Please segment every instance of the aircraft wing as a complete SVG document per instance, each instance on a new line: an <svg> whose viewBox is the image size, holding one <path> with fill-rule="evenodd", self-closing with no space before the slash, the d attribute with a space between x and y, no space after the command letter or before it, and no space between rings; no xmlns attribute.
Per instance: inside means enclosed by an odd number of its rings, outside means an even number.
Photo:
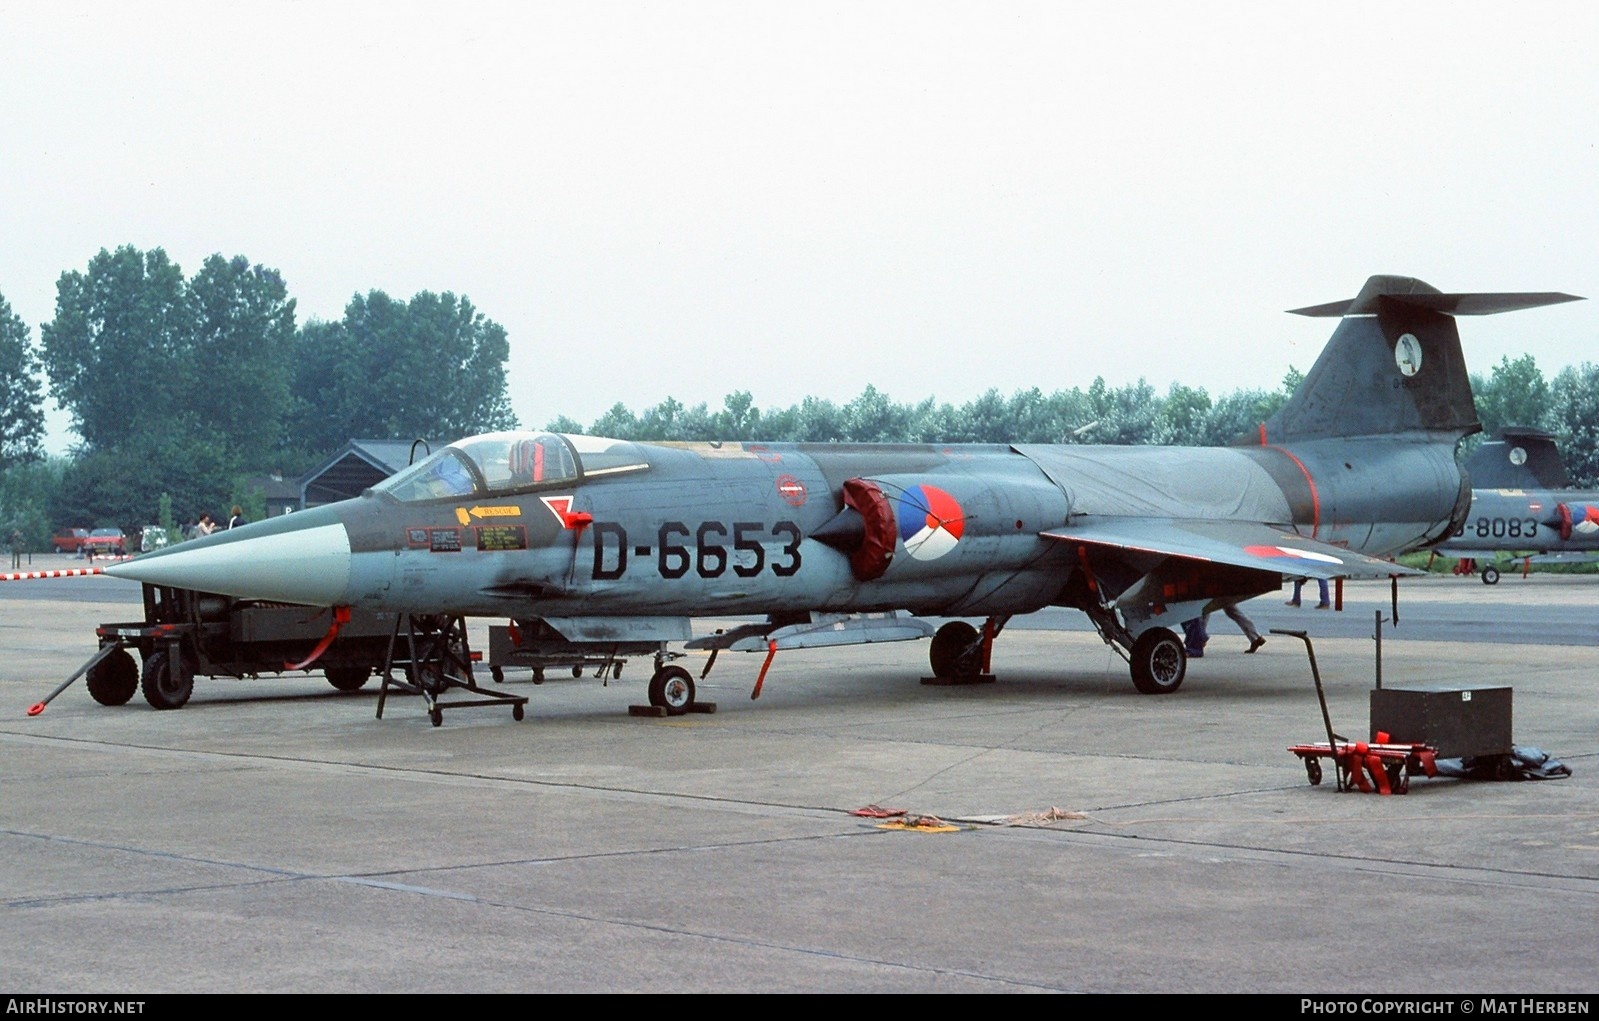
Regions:
<svg viewBox="0 0 1599 1021"><path fill-rule="evenodd" d="M1492 561L1514 556L1505 550L1459 548L1455 547L1448 548L1436 548L1428 552L1435 552L1437 556L1450 559L1478 559L1488 561Z"/></svg>
<svg viewBox="0 0 1599 1021"><path fill-rule="evenodd" d="M1533 554L1524 558L1533 563L1583 563L1591 561L1599 557L1599 551L1552 551L1544 553ZM1521 557L1515 557L1512 559L1524 559Z"/></svg>
<svg viewBox="0 0 1599 1021"><path fill-rule="evenodd" d="M1045 531L1044 538L1189 559L1306 578L1385 578L1395 575L1418 575L1426 572L1315 540L1262 523L1230 521L1153 518L1095 518Z"/></svg>

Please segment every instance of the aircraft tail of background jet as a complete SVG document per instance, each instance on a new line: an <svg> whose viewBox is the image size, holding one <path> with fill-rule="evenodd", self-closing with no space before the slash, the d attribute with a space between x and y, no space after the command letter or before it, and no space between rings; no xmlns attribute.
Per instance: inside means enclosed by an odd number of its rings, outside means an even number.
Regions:
<svg viewBox="0 0 1599 1021"><path fill-rule="evenodd" d="M1356 298L1290 311L1307 316L1343 318L1301 386L1279 411L1260 427L1258 437L1248 438L1263 445L1308 440L1420 433L1433 440L1456 440L1481 430L1454 316L1488 314L1580 300L1564 293L1442 293L1415 278L1381 275L1370 277Z"/></svg>
<svg viewBox="0 0 1599 1021"><path fill-rule="evenodd" d="M1464 464L1474 489L1567 489L1571 484L1569 473L1560 454L1553 435L1542 430L1508 425L1500 431L1497 439L1483 442Z"/></svg>

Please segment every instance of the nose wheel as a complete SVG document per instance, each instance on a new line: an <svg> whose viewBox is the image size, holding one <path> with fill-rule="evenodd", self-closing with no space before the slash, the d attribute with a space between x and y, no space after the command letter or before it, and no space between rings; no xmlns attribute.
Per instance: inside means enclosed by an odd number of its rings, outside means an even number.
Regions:
<svg viewBox="0 0 1599 1021"><path fill-rule="evenodd" d="M692 675L681 666L668 665L660 668L653 674L649 683L648 696L650 705L665 709L670 713L687 712L695 700L695 685Z"/></svg>

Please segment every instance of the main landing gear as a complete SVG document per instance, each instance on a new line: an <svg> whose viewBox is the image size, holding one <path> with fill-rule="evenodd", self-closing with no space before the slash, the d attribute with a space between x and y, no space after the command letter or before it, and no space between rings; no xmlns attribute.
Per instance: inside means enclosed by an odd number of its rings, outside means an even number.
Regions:
<svg viewBox="0 0 1599 1021"><path fill-rule="evenodd" d="M1177 691L1185 677L1187 654L1182 640L1167 627L1155 627L1144 631L1134 640L1128 655L1133 685L1142 694L1169 694Z"/></svg>
<svg viewBox="0 0 1599 1021"><path fill-rule="evenodd" d="M1091 605L1083 608L1102 639L1127 659L1133 684L1139 693L1153 695L1164 695L1176 692L1185 678L1188 656L1183 640L1169 628L1162 626L1149 627L1135 636L1124 625L1120 617L1110 607Z"/></svg>
<svg viewBox="0 0 1599 1021"><path fill-rule="evenodd" d="M1112 618L1090 614L1106 642L1125 652L1134 686L1142 694L1171 694L1178 690L1185 678L1188 655L1181 638L1166 627L1153 627L1134 637ZM934 676L922 679L924 684L953 684L986 682L995 679L986 671L989 649L1008 618L990 617L981 631L965 621L949 621L939 627L930 641L929 660Z"/></svg>
<svg viewBox="0 0 1599 1021"><path fill-rule="evenodd" d="M944 623L935 632L930 642L929 661L933 676L923 678L921 683L940 685L986 683L994 681L994 676L986 670L993 640L1001 631L1009 617L988 617L980 631L968 622L957 620Z"/></svg>

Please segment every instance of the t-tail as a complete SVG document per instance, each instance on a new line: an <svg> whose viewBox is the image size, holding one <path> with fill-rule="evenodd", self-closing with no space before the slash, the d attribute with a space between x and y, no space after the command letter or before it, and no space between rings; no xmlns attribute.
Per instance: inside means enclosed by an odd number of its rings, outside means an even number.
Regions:
<svg viewBox="0 0 1599 1021"><path fill-rule="evenodd" d="M1380 275L1370 277L1356 298L1291 311L1295 314L1343 319L1299 388L1250 440L1266 446L1307 440L1404 435L1452 444L1481 430L1454 316L1482 315L1581 300L1565 293L1443 293L1416 278Z"/></svg>
<svg viewBox="0 0 1599 1021"><path fill-rule="evenodd" d="M1552 434L1535 428L1508 426L1500 430L1497 438L1482 443L1464 464L1473 488L1483 489L1550 490L1571 488L1571 479Z"/></svg>

